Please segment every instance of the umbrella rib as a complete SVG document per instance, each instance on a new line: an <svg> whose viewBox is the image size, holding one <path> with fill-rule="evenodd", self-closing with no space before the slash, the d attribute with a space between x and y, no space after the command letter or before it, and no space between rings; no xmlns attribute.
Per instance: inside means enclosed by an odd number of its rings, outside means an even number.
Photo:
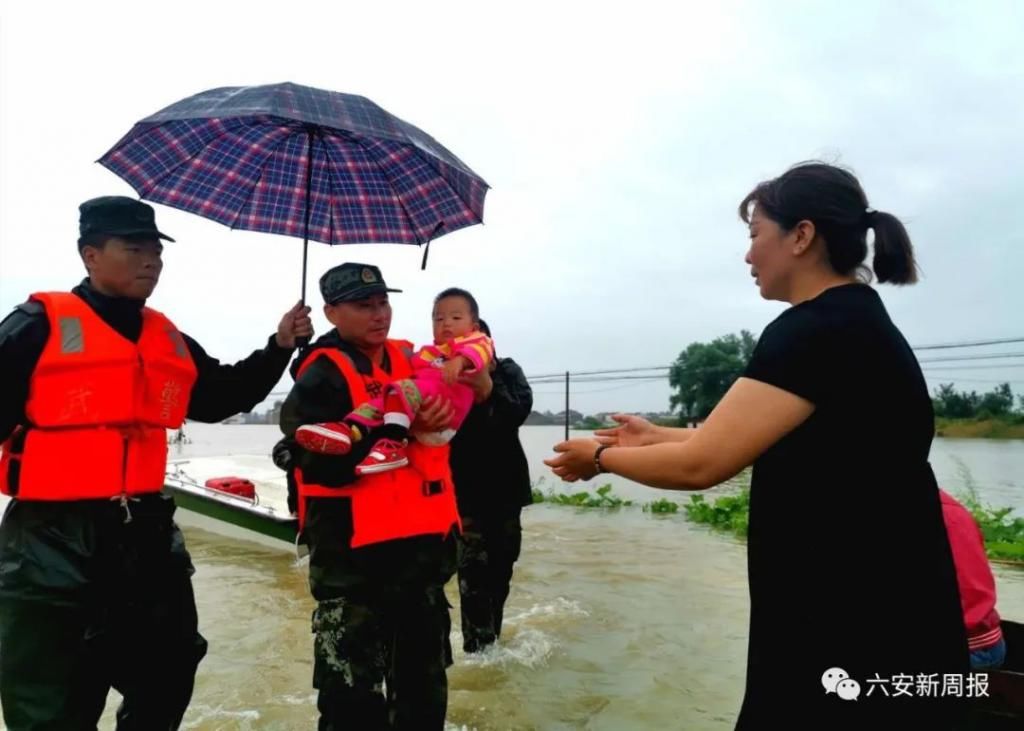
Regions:
<svg viewBox="0 0 1024 731"><path fill-rule="evenodd" d="M417 240L417 246L421 246L426 242L422 240L417 227L413 218L401 197L397 192L397 189L392 179L377 159L375 155L371 155L363 143L360 135L351 135L353 141L360 145L367 153L367 158L371 160L395 192L395 197L410 224L409 228L414 232Z"/></svg>
<svg viewBox="0 0 1024 731"><path fill-rule="evenodd" d="M184 165L189 163L198 156L211 144L221 139L231 132L235 131L240 124L229 129L225 126L220 133L212 138L199 149L195 154L180 161L175 165L166 170L162 175L153 178L153 182L139 191L140 197L144 198L166 178L170 175L178 170Z"/></svg>
<svg viewBox="0 0 1024 731"><path fill-rule="evenodd" d="M229 226L230 230L236 230L236 226L243 212L248 206L255 195L259 184L263 176L264 166L259 166L259 173L246 198L243 203L239 208L235 218ZM280 141L275 145L268 149L268 160L283 145L294 135L283 135ZM278 129L290 129L293 125L284 122Z"/></svg>
<svg viewBox="0 0 1024 731"><path fill-rule="evenodd" d="M356 143L366 152L367 159L371 160L388 182L392 190L396 190L393 182L381 166L374 155L369 154L368 150L362 141L360 136L349 133L350 141ZM425 243L421 238L410 213L400 195L395 192L395 197L410 224L409 228L413 231L417 239L416 245L421 246ZM337 134L331 136L345 140L345 138ZM325 151L329 149L325 144ZM332 205L333 203L333 194L332 196ZM327 156L330 157L329 151Z"/></svg>
<svg viewBox="0 0 1024 731"><path fill-rule="evenodd" d="M441 180L443 180L459 201L463 203L470 212L473 212L479 223L483 223L482 218L476 215L474 211L471 203L466 201L459 192L457 188L451 184L438 168L433 163L434 157L429 154L424 154L422 150L416 145L410 142L410 144L415 150L417 155L427 163L431 167Z"/></svg>
<svg viewBox="0 0 1024 731"><path fill-rule="evenodd" d="M321 144L327 163L326 167L328 180L328 206L329 238L328 245L333 245L334 226L335 214L334 216L335 200L334 192L335 188L335 182L334 161L332 158L332 154L331 146L327 144L327 137L338 137L338 135L327 135L331 128L322 127Z"/></svg>

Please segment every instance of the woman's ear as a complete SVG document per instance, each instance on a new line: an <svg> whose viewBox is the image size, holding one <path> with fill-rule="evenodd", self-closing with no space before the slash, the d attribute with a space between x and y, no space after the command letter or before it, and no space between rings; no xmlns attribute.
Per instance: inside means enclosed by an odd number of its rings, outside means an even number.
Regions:
<svg viewBox="0 0 1024 731"><path fill-rule="evenodd" d="M790 234L793 238L791 249L792 253L796 256L802 256L811 248L817 234L815 224L808 220L801 220L790 230Z"/></svg>

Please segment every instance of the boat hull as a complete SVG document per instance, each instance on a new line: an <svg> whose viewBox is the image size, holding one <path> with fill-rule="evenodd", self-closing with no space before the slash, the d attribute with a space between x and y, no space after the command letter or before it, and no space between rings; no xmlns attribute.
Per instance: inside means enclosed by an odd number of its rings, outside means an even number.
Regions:
<svg viewBox="0 0 1024 731"><path fill-rule="evenodd" d="M1007 646L1007 654L1003 667L995 671L988 671L988 682L987 695L974 699L972 711L974 724L973 728L979 731L1004 731L1024 729L1024 624L1003 620L1002 629Z"/></svg>
<svg viewBox="0 0 1024 731"><path fill-rule="evenodd" d="M174 485L166 485L165 490L174 497L177 508L175 519L180 526L196 528L235 539L258 543L270 548L293 551L297 533L297 518L269 515L265 512L203 494Z"/></svg>
<svg viewBox="0 0 1024 731"><path fill-rule="evenodd" d="M237 540L243 540L277 550L295 552L298 520L287 511L286 487L282 482L280 471L266 472L264 463L250 463L249 458L239 457L229 461L201 458L193 460L181 460L170 463L165 482L165 492L173 496L177 507L175 518L180 527L195 528ZM255 499L210 487L229 472L255 476Z"/></svg>

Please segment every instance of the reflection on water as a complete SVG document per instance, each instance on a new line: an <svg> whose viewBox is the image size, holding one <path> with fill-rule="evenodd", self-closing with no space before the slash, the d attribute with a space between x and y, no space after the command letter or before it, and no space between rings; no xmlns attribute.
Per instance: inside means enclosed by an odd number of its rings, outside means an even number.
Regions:
<svg viewBox="0 0 1024 731"><path fill-rule="evenodd" d="M508 626L499 646L475 657L461 654L457 586L447 587L453 610L455 665L450 671L449 729L597 730L692 728L732 729L742 693L748 608L744 546L686 521L682 516L653 516L634 508L601 512L537 504L524 511L524 546L506 613ZM191 530L187 539L197 567L195 581L202 631L210 642L210 653L203 662L185 728L206 730L315 729L315 696L311 686L310 600L304 570L289 555ZM1024 475L1024 444L939 439L932 462L944 486L962 488L957 459L967 466L983 498L994 504L1020 505ZM190 427L190 454L267 453L279 434L274 427ZM996 566L1001 613L1010 618L1024 618L1024 571ZM540 462L561 433L559 428L539 427L522 430L535 478L542 474ZM673 495L616 480L616 492L642 502ZM113 693L105 717L112 720L116 697ZM550 478L545 487L560 487Z"/></svg>

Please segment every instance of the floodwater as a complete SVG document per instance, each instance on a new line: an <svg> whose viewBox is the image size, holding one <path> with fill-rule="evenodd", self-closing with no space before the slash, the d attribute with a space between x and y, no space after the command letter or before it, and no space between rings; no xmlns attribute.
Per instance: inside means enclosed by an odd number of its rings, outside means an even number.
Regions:
<svg viewBox="0 0 1024 731"><path fill-rule="evenodd" d="M539 504L523 510L524 541L507 610L507 628L499 646L478 657L461 654L457 585L447 586L453 612L455 664L449 671L449 729L506 730L732 729L741 700L748 614L745 549L740 542L688 522L681 514L658 517L635 507L608 511ZM314 605L307 592L305 569L288 554L194 530L185 530L197 570L194 578L202 630L211 648L200 667L195 694L183 726L206 731L260 729L288 731L315 728L315 695L312 689L310 615ZM971 482L985 502L1024 509L1024 442L939 439L933 448L933 464L942 484L955 493ZM191 443L175 456L267 454L280 434L274 426L188 425ZM1024 571L996 565L1000 609L1005 617L1024 619ZM541 461L563 434L559 427L525 427L521 432L535 480L548 472ZM686 495L658 491L613 478L614 493L641 503L667 497L684 503ZM103 727L111 728L118 695L111 693ZM540 489L564 489L549 473Z"/></svg>

